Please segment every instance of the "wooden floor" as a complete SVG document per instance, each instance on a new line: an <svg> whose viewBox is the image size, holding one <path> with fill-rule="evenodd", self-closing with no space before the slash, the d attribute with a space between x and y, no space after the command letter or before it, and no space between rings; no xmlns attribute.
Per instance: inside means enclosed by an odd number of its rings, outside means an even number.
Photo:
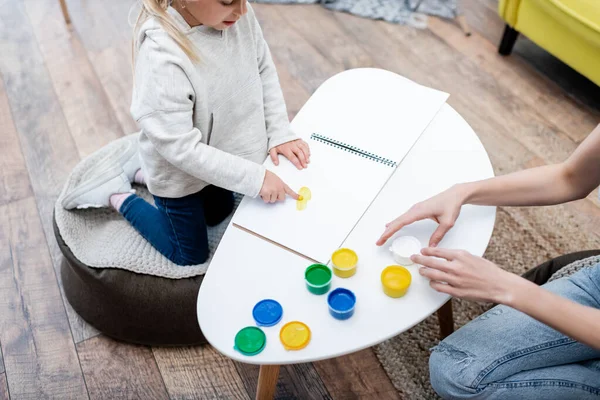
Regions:
<svg viewBox="0 0 600 400"><path fill-rule="evenodd" d="M72 31L64 25L58 0L0 0L0 251L0 399L82 398L103 399L137 398L144 399L245 399L254 397L258 368L227 360L210 347L165 349L126 345L107 338L80 320L64 299L58 271L61 255L53 236L51 222L53 204L69 172L79 160L110 141L137 129L128 112L131 95L130 28L127 22L129 0L67 0L73 19ZM432 18L426 31L329 12L319 6L284 6L254 5L277 64L291 118L315 90L325 79L346 68L373 66L391 70L419 82L451 93L449 103L459 111L481 137L499 173L562 160L579 144L600 120L600 89L524 39L520 40L513 56L502 59L495 51L504 26L495 12L495 0L462 0L474 34L466 39L455 23ZM353 355L332 360L283 368L277 390L278 399L308 399L399 398L371 349ZM600 215L596 199L592 196L567 207L577 221L595 221ZM588 224L591 235L600 236L600 224Z"/></svg>

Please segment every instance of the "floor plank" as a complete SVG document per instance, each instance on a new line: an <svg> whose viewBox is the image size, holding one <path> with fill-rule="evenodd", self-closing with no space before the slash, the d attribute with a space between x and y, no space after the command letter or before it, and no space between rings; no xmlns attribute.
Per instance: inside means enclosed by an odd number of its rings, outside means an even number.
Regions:
<svg viewBox="0 0 600 400"><path fill-rule="evenodd" d="M505 24L497 12L497 0L460 0L461 8L472 31L480 33L487 41L496 46L500 43L502 36Z"/></svg>
<svg viewBox="0 0 600 400"><path fill-rule="evenodd" d="M272 56L275 64L287 107L289 119L292 120L309 98L313 90L309 90L294 76L298 74L293 70L288 69L288 65L294 65L289 62L289 53L280 51L274 52L271 44ZM264 36L268 43L272 43L276 41L280 31L274 26L269 27L262 26ZM258 19L264 22L269 16L263 13L268 6L257 4L253 5Z"/></svg>
<svg viewBox="0 0 600 400"><path fill-rule="evenodd" d="M17 133L15 128L2 79L0 77L0 133L0 147L3 151L3 155L0 159L0 205L32 196L32 190L30 185L28 172L21 149Z"/></svg>
<svg viewBox="0 0 600 400"><path fill-rule="evenodd" d="M600 87L595 84L560 60L552 55L536 44L524 37L520 37L515 46L513 51L513 55L519 56L524 59L541 73L547 76L552 81L561 86L567 95L573 98L598 112L600 111Z"/></svg>
<svg viewBox="0 0 600 400"><path fill-rule="evenodd" d="M170 399L250 399L243 382L232 360L222 355L210 346L200 346L177 348L153 348L153 352L165 383Z"/></svg>
<svg viewBox="0 0 600 400"><path fill-rule="evenodd" d="M0 400L9 400L10 398L7 384L6 375L5 373L1 373L0 376Z"/></svg>
<svg viewBox="0 0 600 400"><path fill-rule="evenodd" d="M559 86L562 92L561 96L569 97L573 100L586 106L596 113L600 112L600 87L596 85L564 63L531 41L521 34L513 50L512 55L506 58L520 59L528 68L536 70L548 82L549 86ZM501 40L505 25L498 13L498 0L461 0L467 19L473 30L482 34L496 49Z"/></svg>
<svg viewBox="0 0 600 400"><path fill-rule="evenodd" d="M337 69L341 71L348 69L373 67L377 66L370 54L365 51L359 46L344 32L335 26L336 22L330 18L334 12L325 9L319 5L309 6L291 9L286 6L272 6L279 14L286 25L292 28L313 47L330 63ZM315 22L316 18L320 21L318 29L315 29ZM326 14L329 18L323 18Z"/></svg>
<svg viewBox="0 0 600 400"><path fill-rule="evenodd" d="M56 96L53 85L23 3L15 2L9 7L0 7L0 20L9 22L7 28L0 30L0 46L3 50L0 60L0 71L4 79L6 92L28 170L33 190L56 272L58 277L62 255L55 240L52 225L52 216L55 201L72 169L79 160L79 152L70 132L61 106ZM65 304L75 340L79 341L96 334L94 330L81 320L65 300Z"/></svg>
<svg viewBox="0 0 600 400"><path fill-rule="evenodd" d="M369 399L399 399L398 393L387 376L372 349L366 349L359 352L349 355L333 359L316 362L314 364L330 394L335 399L348 399L352 398Z"/></svg>
<svg viewBox="0 0 600 400"><path fill-rule="evenodd" d="M320 400L332 398L313 365L309 363L290 365L281 366L280 373L275 395L275 400L308 399ZM253 399L256 395L259 372L259 366L235 362L235 365L244 383L248 395Z"/></svg>
<svg viewBox="0 0 600 400"><path fill-rule="evenodd" d="M25 0L26 9L38 44L58 99L65 116L70 132L76 144L80 158L84 157L97 150L109 142L122 136L123 130L115 116L106 93L94 70L80 39L78 32L68 28L64 21L59 2L55 0Z"/></svg>
<svg viewBox="0 0 600 400"><path fill-rule="evenodd" d="M168 399L169 397L167 393L151 349L147 347L127 344L116 341L101 335L78 344L77 349L89 392L90 399Z"/></svg>
<svg viewBox="0 0 600 400"><path fill-rule="evenodd" d="M600 113L596 113L569 96L559 87L532 67L520 57L504 57L498 54L497 47L482 36L478 32L474 32L470 37L466 37L459 28L447 21L436 18L429 18L429 30L452 47L469 58L469 60L492 76L497 82L510 91L530 107L536 109L538 113L579 144L593 129L600 119Z"/></svg>
<svg viewBox="0 0 600 400"><path fill-rule="evenodd" d="M130 110L132 94L132 56L131 51L132 29L128 20L130 7L137 2L132 0L116 1L102 1L74 0L69 2L69 5L74 27L83 43L93 67L107 95L115 115L124 133L133 133L139 129L130 114ZM133 12L131 16L134 22L136 16Z"/></svg>
<svg viewBox="0 0 600 400"><path fill-rule="evenodd" d="M27 13L55 92L80 158L87 156L113 140L122 136L123 131L116 117L105 92L90 62L77 32L65 25L59 2L52 0L25 0L25 8ZM87 323L74 312L69 304L65 301L75 341L77 343L100 334L97 330ZM60 266L59 262L55 264L57 271ZM61 256L56 253L55 261Z"/></svg>
<svg viewBox="0 0 600 400"><path fill-rule="evenodd" d="M263 5L255 5L254 8L270 48L279 63L284 64L287 71L309 94L313 93L323 82L344 69L332 65L325 56L316 49L303 37L293 29L281 29L282 26L286 26L287 22L282 15L292 12L289 6ZM290 47L290 43L295 44Z"/></svg>
<svg viewBox="0 0 600 400"><path fill-rule="evenodd" d="M461 116L468 106L470 114L476 112L495 122L497 127L502 127L496 134L503 134L506 138L521 144L533 154L549 162L561 162L571 154L577 144L563 132L554 127L536 110L530 107L498 82L489 74L479 68L466 57L455 51L437 37L427 31L422 34L407 35L405 31L400 30L388 24L377 24L405 56L421 66L414 71L419 81L428 82L434 87L451 93L449 101L451 105L459 103ZM428 51L419 51L418 48L426 48Z"/></svg>
<svg viewBox="0 0 600 400"><path fill-rule="evenodd" d="M87 392L64 308L44 236L34 199L28 198L0 206L0 339L11 396L16 399L34 399L47 398L78 399L87 398Z"/></svg>
<svg viewBox="0 0 600 400"><path fill-rule="evenodd" d="M275 57L273 57L274 62L278 72L278 76L281 83L283 93L286 104L289 120L292 121L296 115L304 105L310 96L309 92L295 79L291 76L289 72L282 62L281 62Z"/></svg>

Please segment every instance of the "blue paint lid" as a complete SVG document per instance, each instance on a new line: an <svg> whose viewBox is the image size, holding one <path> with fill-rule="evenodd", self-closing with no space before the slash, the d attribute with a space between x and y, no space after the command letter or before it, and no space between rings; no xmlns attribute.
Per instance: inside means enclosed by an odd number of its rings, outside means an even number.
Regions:
<svg viewBox="0 0 600 400"><path fill-rule="evenodd" d="M266 299L258 302L255 306L252 313L255 321L258 326L268 327L276 325L280 321L282 317L283 311L282 307L279 302L272 299Z"/></svg>

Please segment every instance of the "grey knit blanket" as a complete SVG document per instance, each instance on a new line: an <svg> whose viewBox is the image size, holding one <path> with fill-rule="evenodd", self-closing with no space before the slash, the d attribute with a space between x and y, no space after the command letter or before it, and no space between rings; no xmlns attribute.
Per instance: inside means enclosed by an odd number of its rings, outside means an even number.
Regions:
<svg viewBox="0 0 600 400"><path fill-rule="evenodd" d="M55 204L55 218L60 233L64 241L78 260L92 268L119 268L138 273L176 279L200 275L205 273L216 249L231 219L231 216L217 226L208 228L210 256L206 263L192 266L178 266L167 259L156 250L117 212L111 209L65 210L60 204L65 195L80 183L85 175L92 172L99 160L112 153L116 154L127 141L137 141L137 133L114 141L82 160L73 170ZM145 187L136 185L135 188L138 195L153 204L152 197ZM236 208L241 200L242 195L236 195Z"/></svg>

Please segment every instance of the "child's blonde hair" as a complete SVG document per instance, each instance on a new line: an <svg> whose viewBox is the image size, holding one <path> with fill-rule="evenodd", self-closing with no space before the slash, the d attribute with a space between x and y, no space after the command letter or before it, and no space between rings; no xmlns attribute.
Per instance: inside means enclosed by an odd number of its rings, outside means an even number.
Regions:
<svg viewBox="0 0 600 400"><path fill-rule="evenodd" d="M196 52L192 43L185 34L180 31L171 15L167 11L167 9L171 3L172 0L141 0L141 9L134 28L134 55L135 53L135 42L137 38L137 33L143 24L148 18L153 17L157 19L163 28L169 35L179 46L190 59L194 63L199 62L199 57Z"/></svg>

